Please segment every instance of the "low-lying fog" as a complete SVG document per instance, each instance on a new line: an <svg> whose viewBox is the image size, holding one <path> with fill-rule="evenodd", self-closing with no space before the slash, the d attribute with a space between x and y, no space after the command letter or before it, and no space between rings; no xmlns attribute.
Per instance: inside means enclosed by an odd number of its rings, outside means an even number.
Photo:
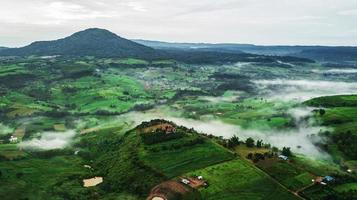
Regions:
<svg viewBox="0 0 357 200"><path fill-rule="evenodd" d="M0 124L0 137L2 135L6 135L13 132L14 130L14 129L1 123Z"/></svg>
<svg viewBox="0 0 357 200"><path fill-rule="evenodd" d="M332 69L324 70L318 69L320 70L314 69L316 70L312 70L312 72L322 74L352 74L357 73L357 69L355 68L345 68L341 69Z"/></svg>
<svg viewBox="0 0 357 200"><path fill-rule="evenodd" d="M30 140L24 141L19 144L19 147L29 150L47 150L58 149L62 149L68 146L72 143L74 138L76 134L76 132L72 130L68 130L70 131L62 132L48 132L38 133L39 137L38 138L34 138Z"/></svg>
<svg viewBox="0 0 357 200"><path fill-rule="evenodd" d="M225 123L219 120L194 120L180 117L180 113L176 112L160 111L160 108L148 112L145 113L133 112L120 117L120 120L124 120L134 122L133 125L137 125L144 121L160 118L172 121L177 124L192 128L200 132L210 134L217 136L221 136L224 138L229 138L236 134L242 141L251 136L254 140L261 139L265 142L277 147L281 148L285 146L290 147L295 152L307 155L314 158L321 158L325 159L329 157L326 153L322 152L319 148L314 145L313 142L318 142L315 140L322 140L322 138L314 137L314 141L308 136L315 135L321 130L326 128L322 127L312 126L310 122L306 122L302 119L311 114L311 109L307 108L298 108L289 110L289 114L294 117L297 128L288 130L278 130L263 131L251 129L244 129L239 126ZM174 115L170 115L167 113L175 113Z"/></svg>
<svg viewBox="0 0 357 200"><path fill-rule="evenodd" d="M342 82L330 81L308 80L296 80L278 79L273 80L257 80L253 81L256 85L263 96L270 99L277 100L292 101L290 100L300 101L304 101L315 97L336 95L345 94L353 94L357 93L357 82Z"/></svg>

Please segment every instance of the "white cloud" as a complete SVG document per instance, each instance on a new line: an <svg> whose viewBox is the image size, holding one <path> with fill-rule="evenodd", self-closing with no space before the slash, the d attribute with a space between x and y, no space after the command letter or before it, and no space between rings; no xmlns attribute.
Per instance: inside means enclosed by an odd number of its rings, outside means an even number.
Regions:
<svg viewBox="0 0 357 200"><path fill-rule="evenodd" d="M351 0L338 1L334 0L298 0L294 1L280 0L223 0L219 1L213 0L202 0L198 1L186 0L123 0L119 1L113 0L30 0L15 0L9 1L1 0L0 13L0 45L23 45L35 40L54 39L67 35L84 28L93 27L107 28L125 37L172 41L201 42L227 42L269 44L322 44L357 45L357 38L350 35L341 37L342 33L352 32L357 18L354 14L357 9L357 1Z"/></svg>
<svg viewBox="0 0 357 200"><path fill-rule="evenodd" d="M145 8L144 7L140 2L128 2L127 5L135 11L137 11L144 12L148 10Z"/></svg>
<svg viewBox="0 0 357 200"><path fill-rule="evenodd" d="M354 9L350 10L345 10L338 12L339 15L348 16L356 16L357 14L357 9Z"/></svg>

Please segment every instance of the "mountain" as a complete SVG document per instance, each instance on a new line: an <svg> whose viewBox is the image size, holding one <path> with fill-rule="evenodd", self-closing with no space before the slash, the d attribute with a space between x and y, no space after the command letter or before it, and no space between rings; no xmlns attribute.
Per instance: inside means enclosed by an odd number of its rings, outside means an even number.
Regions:
<svg viewBox="0 0 357 200"><path fill-rule="evenodd" d="M160 53L152 48L134 42L121 37L107 30L95 28L91 28L75 33L68 37L52 41L42 41L34 42L27 46L19 48L12 48L6 49L0 52L0 55L5 56L20 56L39 55L43 56L48 55L59 55L82 56L112 57L124 57L149 58L158 57Z"/></svg>
<svg viewBox="0 0 357 200"><path fill-rule="evenodd" d="M277 58L273 56L258 56L239 50L241 49L254 47L254 45L220 44L204 44L184 43L178 44L150 41L152 42L139 41L141 44L121 37L107 30L95 28L91 28L76 33L66 38L50 41L42 41L34 42L27 46L19 48L10 48L0 51L0 56L28 56L32 55L45 56L57 55L72 56L89 56L102 57L131 58L139 58L148 60L163 59L172 59L181 62L193 64L213 64L243 62L275 62L276 59L295 62L310 62L310 60L291 58L293 57ZM151 47L145 46L150 44Z"/></svg>
<svg viewBox="0 0 357 200"><path fill-rule="evenodd" d="M1 47L0 45L0 51L5 50L3 49L8 49L5 47Z"/></svg>
<svg viewBox="0 0 357 200"><path fill-rule="evenodd" d="M166 50L170 49L187 50L212 51L218 52L233 53L246 53L262 55L279 56L291 56L304 58L322 61L350 61L357 60L357 47L337 46L287 46L289 45L279 46L275 45L269 46L246 44L222 43L213 44L211 43L174 43L157 41L143 40L134 40L135 42L157 49Z"/></svg>
<svg viewBox="0 0 357 200"><path fill-rule="evenodd" d="M291 55L301 57L318 60L323 61L356 61L357 59L357 47L324 47L320 46L322 47L318 47L306 49L298 53L294 54Z"/></svg>
<svg viewBox="0 0 357 200"><path fill-rule="evenodd" d="M240 50L240 49L245 48L254 47L254 45L248 44L239 44L223 43L219 44L203 43L175 43L158 41L144 40L139 39L135 40L132 40L143 45L151 47L157 49L173 49L188 50L207 51L211 51L233 53L245 53Z"/></svg>

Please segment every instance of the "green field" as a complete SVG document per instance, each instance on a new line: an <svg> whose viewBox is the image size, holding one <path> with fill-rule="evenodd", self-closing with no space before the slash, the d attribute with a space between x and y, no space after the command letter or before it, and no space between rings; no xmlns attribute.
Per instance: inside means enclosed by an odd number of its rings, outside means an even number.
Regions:
<svg viewBox="0 0 357 200"><path fill-rule="evenodd" d="M276 183L272 179L249 163L241 159L235 159L235 160L216 165L211 166L204 169L198 170L188 173L188 175L202 175L208 182L210 187L200 189L202 195L204 200L217 199L224 199L228 200L243 199L249 199L253 200L258 199L299 199Z"/></svg>
<svg viewBox="0 0 357 200"><path fill-rule="evenodd" d="M327 126L333 127L333 131L324 134L333 140L332 141L329 146L329 150L336 160L357 160L357 146L355 145L357 141L357 95L344 95L342 96L336 96L316 98L306 102L306 104L311 105L317 105L325 107L325 114L323 115L316 114L316 118L324 125L329 125Z"/></svg>
<svg viewBox="0 0 357 200"><path fill-rule="evenodd" d="M91 192L83 188L81 179L90 176L90 171L83 167L83 162L80 158L72 156L58 156L44 159L34 158L17 161L0 162L1 180L0 194L2 194L2 199L19 199L23 198L34 199L48 199L50 193L52 199L65 199L70 196L72 198L82 198Z"/></svg>
<svg viewBox="0 0 357 200"><path fill-rule="evenodd" d="M210 141L206 141L202 144L198 144L193 146L184 147L176 149L170 150L165 150L157 152L149 152L145 151L141 152L140 156L143 161L166 175L166 176L171 177L179 176L179 175L217 163L229 160L234 157L232 153L217 144ZM179 143L183 141L178 140L173 143Z"/></svg>

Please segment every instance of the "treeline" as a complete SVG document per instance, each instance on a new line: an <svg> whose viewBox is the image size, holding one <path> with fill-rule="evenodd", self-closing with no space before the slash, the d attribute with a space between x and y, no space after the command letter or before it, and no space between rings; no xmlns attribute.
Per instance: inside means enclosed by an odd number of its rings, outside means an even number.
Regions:
<svg viewBox="0 0 357 200"><path fill-rule="evenodd" d="M171 49L163 51L169 59L172 59L189 64L222 64L226 63L247 62L275 63L277 59L278 60L285 62L313 63L314 61L310 59L296 57L288 56L269 56L259 55L244 53L239 53L223 52L213 51L191 50L177 50Z"/></svg>
<svg viewBox="0 0 357 200"><path fill-rule="evenodd" d="M241 145L246 145L246 147L251 148L262 148L271 149L271 151L270 152L262 153L249 153L246 157L254 162L258 162L260 160L264 160L266 157L271 158L278 155L279 153L284 156L290 157L293 156L290 147L283 147L281 151L276 147L272 147L271 145L267 143L263 143L263 140L259 140L255 141L254 139L250 137L248 138L244 141L240 141L240 139L235 135L230 138L231 139L224 140L223 144L226 148L233 149L238 146Z"/></svg>
<svg viewBox="0 0 357 200"><path fill-rule="evenodd" d="M168 151L180 149L185 147L189 147L194 146L196 145L205 143L205 139L202 137L198 137L196 138L190 139L186 141L180 141L180 143L175 143L168 145L159 145L161 146L146 148L150 151L155 152L164 151Z"/></svg>
<svg viewBox="0 0 357 200"><path fill-rule="evenodd" d="M160 129L155 130L157 131L140 134L141 137L143 142L148 145L159 143L167 141L176 139L181 138L185 135L179 131L168 133L165 132L167 131Z"/></svg>

